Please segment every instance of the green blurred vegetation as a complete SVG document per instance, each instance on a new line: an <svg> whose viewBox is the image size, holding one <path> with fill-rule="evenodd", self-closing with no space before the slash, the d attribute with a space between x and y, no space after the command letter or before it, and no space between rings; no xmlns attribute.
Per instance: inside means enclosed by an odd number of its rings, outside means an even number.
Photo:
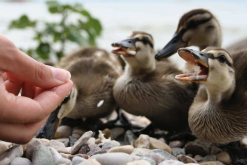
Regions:
<svg viewBox="0 0 247 165"><path fill-rule="evenodd" d="M99 20L95 18L80 4L68 5L70 4L61 4L56 1L47 1L46 4L50 13L62 16L59 22L50 22L43 20L30 20L27 15L23 15L19 18L17 20L13 20L9 25L9 29L19 29L23 30L28 28L34 31L35 35L36 36L32 39L38 42L37 48L30 48L27 50L22 50L32 57L38 60L50 60L52 55L58 60L65 55L64 49L66 44L70 42L76 43L79 46L86 46L90 45L95 46L96 44L96 38L100 36L102 31L102 26ZM77 20L73 20L74 24L68 21L69 17L73 14L75 14L79 16ZM39 30L38 26L43 28ZM59 44L59 46L55 46L55 44Z"/></svg>

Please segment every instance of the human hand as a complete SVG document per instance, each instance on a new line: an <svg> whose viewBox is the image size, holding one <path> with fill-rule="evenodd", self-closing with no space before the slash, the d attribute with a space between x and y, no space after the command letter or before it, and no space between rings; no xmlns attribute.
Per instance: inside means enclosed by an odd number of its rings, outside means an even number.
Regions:
<svg viewBox="0 0 247 165"><path fill-rule="evenodd" d="M71 89L73 84L70 80L70 73L64 70L48 66L38 62L19 50L13 43L4 36L0 35L0 133L0 140L9 141L16 143L27 143L37 132L44 124L52 111L62 102ZM18 95L21 88L21 96Z"/></svg>

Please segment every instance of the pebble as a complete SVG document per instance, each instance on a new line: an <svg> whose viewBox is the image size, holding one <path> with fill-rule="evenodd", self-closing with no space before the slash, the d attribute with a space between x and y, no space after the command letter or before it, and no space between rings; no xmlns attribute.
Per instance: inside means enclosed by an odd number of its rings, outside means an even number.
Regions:
<svg viewBox="0 0 247 165"><path fill-rule="evenodd" d="M65 147L68 147L69 145L69 138L59 138L61 139L57 139L55 140L59 141L63 143Z"/></svg>
<svg viewBox="0 0 247 165"><path fill-rule="evenodd" d="M202 156L205 156L211 153L210 152L211 145L210 143L202 142L201 141L197 139L198 140L196 140L192 142L188 142L185 146L185 152L188 154L196 155L198 154Z"/></svg>
<svg viewBox="0 0 247 165"><path fill-rule="evenodd" d="M79 164L80 165L101 165L97 160L93 159L88 159L90 160L86 160ZM73 163L73 165L74 165L74 164Z"/></svg>
<svg viewBox="0 0 247 165"><path fill-rule="evenodd" d="M32 161L32 155L34 150L38 145L43 144L39 139L34 139L36 138L32 139L27 145L26 152L26 158L27 158Z"/></svg>
<svg viewBox="0 0 247 165"><path fill-rule="evenodd" d="M167 144L160 141L154 138L150 137L149 139L150 145L150 149L160 149L165 151L169 153L170 155L171 153L171 149Z"/></svg>
<svg viewBox="0 0 247 165"><path fill-rule="evenodd" d="M61 164L70 165L71 163L72 162L68 159L61 156L54 148L50 147L49 148L49 149L52 155L52 159L55 164Z"/></svg>
<svg viewBox="0 0 247 165"><path fill-rule="evenodd" d="M4 158L4 159L0 161L0 165L10 165L10 159L8 158Z"/></svg>
<svg viewBox="0 0 247 165"><path fill-rule="evenodd" d="M105 135L103 136L108 139L109 138L111 138L111 130L110 130L107 128L105 129L101 132Z"/></svg>
<svg viewBox="0 0 247 165"><path fill-rule="evenodd" d="M49 146L52 147L58 151L58 152L69 153L66 148L64 144L64 143L61 142L56 140L50 140Z"/></svg>
<svg viewBox="0 0 247 165"><path fill-rule="evenodd" d="M167 160L163 155L156 153L152 152L149 152L143 156L146 157L153 159L156 163L157 164L158 164L163 161L166 160Z"/></svg>
<svg viewBox="0 0 247 165"><path fill-rule="evenodd" d="M154 149L154 150L149 151L152 152L160 154L166 158L168 160L172 159L173 160L177 160L177 158L167 152L163 150L158 149Z"/></svg>
<svg viewBox="0 0 247 165"><path fill-rule="evenodd" d="M71 149L70 153L73 154L77 153L81 146L86 143L93 134L93 132L92 131L88 131L87 133L86 131L74 145Z"/></svg>
<svg viewBox="0 0 247 165"><path fill-rule="evenodd" d="M166 160L164 161L163 161L157 165L183 165L185 164L179 161L173 160Z"/></svg>
<svg viewBox="0 0 247 165"><path fill-rule="evenodd" d="M31 165L32 164L30 160L26 158L18 157L17 157L12 160L14 161L11 161L10 165Z"/></svg>
<svg viewBox="0 0 247 165"><path fill-rule="evenodd" d="M70 127L66 125L62 125L57 128L57 132L60 132L63 139L64 138L69 138L70 134L71 136L72 131L71 127Z"/></svg>
<svg viewBox="0 0 247 165"><path fill-rule="evenodd" d="M139 148L134 148L134 150L131 155L134 156L140 156L141 157L148 153L150 150L149 149Z"/></svg>
<svg viewBox="0 0 247 165"><path fill-rule="evenodd" d="M16 157L21 157L23 154L23 147L21 145L17 145L15 146L14 146L7 150L5 152L0 155L0 161L4 160L5 158L9 158L10 162Z"/></svg>
<svg viewBox="0 0 247 165"><path fill-rule="evenodd" d="M69 146L71 147L76 143L77 139L75 139L71 136L69 136Z"/></svg>
<svg viewBox="0 0 247 165"><path fill-rule="evenodd" d="M149 136L147 135L141 134L135 142L136 149L137 148L144 148L149 149L150 147Z"/></svg>
<svg viewBox="0 0 247 165"><path fill-rule="evenodd" d="M144 160L135 160L137 161L130 162L125 165L151 165L148 161Z"/></svg>
<svg viewBox="0 0 247 165"><path fill-rule="evenodd" d="M185 155L183 155L177 158L184 163L199 163L197 161L190 157Z"/></svg>
<svg viewBox="0 0 247 165"><path fill-rule="evenodd" d="M200 162L204 161L204 158L203 157L199 155L195 155L194 160L198 161L196 162Z"/></svg>
<svg viewBox="0 0 247 165"><path fill-rule="evenodd" d="M75 165L77 165L86 160L86 159L83 158L78 156L74 156L72 160L72 164Z"/></svg>
<svg viewBox="0 0 247 165"><path fill-rule="evenodd" d="M216 155L208 155L204 157L204 161L216 161Z"/></svg>
<svg viewBox="0 0 247 165"><path fill-rule="evenodd" d="M135 142L137 138L133 133L132 131L128 130L127 130L124 137L124 141L126 144L131 145L135 147Z"/></svg>
<svg viewBox="0 0 247 165"><path fill-rule="evenodd" d="M210 162L205 162L199 164L201 165L225 165L221 162L217 161L208 161Z"/></svg>
<svg viewBox="0 0 247 165"><path fill-rule="evenodd" d="M215 146L212 146L211 149L210 154L212 155L216 155L222 152L223 151L219 148Z"/></svg>
<svg viewBox="0 0 247 165"><path fill-rule="evenodd" d="M230 155L226 152L222 152L216 155L216 160L221 162L225 164L232 164L232 161Z"/></svg>
<svg viewBox="0 0 247 165"><path fill-rule="evenodd" d="M87 154L90 150L89 146L87 145L89 144L83 144L80 149L78 153L85 154Z"/></svg>
<svg viewBox="0 0 247 165"><path fill-rule="evenodd" d="M53 160L52 155L49 149L45 145L41 144L39 144L33 151L32 160L32 164L35 165L53 165Z"/></svg>
<svg viewBox="0 0 247 165"><path fill-rule="evenodd" d="M117 127L112 129L111 130L111 139L116 139L125 132L125 129L123 128Z"/></svg>
<svg viewBox="0 0 247 165"><path fill-rule="evenodd" d="M55 139L62 138L62 134L63 133L59 132L56 131L54 136L53 139Z"/></svg>
<svg viewBox="0 0 247 165"><path fill-rule="evenodd" d="M110 149L114 147L116 147L116 146L110 143L104 143L103 145L102 143L102 148L105 148L109 150Z"/></svg>
<svg viewBox="0 0 247 165"><path fill-rule="evenodd" d="M107 151L109 153L120 152L130 154L134 151L134 147L130 145L125 145L127 146L120 146L112 148Z"/></svg>
<svg viewBox="0 0 247 165"><path fill-rule="evenodd" d="M143 160L147 161L152 165L156 165L156 163L153 159L146 157L143 157L139 158L139 160Z"/></svg>
<svg viewBox="0 0 247 165"><path fill-rule="evenodd" d="M125 153L107 153L103 154L100 154L92 156L92 158L97 160L102 165L122 165L127 163L133 161L133 158L129 155Z"/></svg>
<svg viewBox="0 0 247 165"><path fill-rule="evenodd" d="M38 139L46 146L49 146L50 140L43 138Z"/></svg>
<svg viewBox="0 0 247 165"><path fill-rule="evenodd" d="M72 132L72 135L71 135L74 139L78 139L86 132L80 128L74 128Z"/></svg>
<svg viewBox="0 0 247 165"><path fill-rule="evenodd" d="M175 156L181 155L185 155L185 150L181 148L172 148L172 155Z"/></svg>
<svg viewBox="0 0 247 165"><path fill-rule="evenodd" d="M91 137L86 143L86 144L91 145L91 144L95 144L95 138Z"/></svg>
<svg viewBox="0 0 247 165"><path fill-rule="evenodd" d="M12 145L12 143L1 141L0 142L0 155L9 149Z"/></svg>
<svg viewBox="0 0 247 165"><path fill-rule="evenodd" d="M90 150L87 154L87 155L91 156L95 155L95 153L99 152L101 149L98 145L94 144L89 146Z"/></svg>
<svg viewBox="0 0 247 165"><path fill-rule="evenodd" d="M185 144L185 142L184 141L180 141L176 140L178 141L173 141L169 142L169 146L172 148L182 148Z"/></svg>

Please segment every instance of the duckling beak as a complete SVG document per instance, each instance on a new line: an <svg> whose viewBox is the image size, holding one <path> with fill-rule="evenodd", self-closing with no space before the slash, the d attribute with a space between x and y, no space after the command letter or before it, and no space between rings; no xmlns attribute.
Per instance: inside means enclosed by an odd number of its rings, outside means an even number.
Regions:
<svg viewBox="0 0 247 165"><path fill-rule="evenodd" d="M182 47L186 47L187 46L187 42L183 41L182 38L183 35L185 31L186 30L182 30L180 31L172 37L172 38L162 50L158 52L155 56L156 60L163 60L161 59L167 58L176 53L177 50Z"/></svg>
<svg viewBox="0 0 247 165"><path fill-rule="evenodd" d="M186 48L179 48L178 51L179 56L191 64L196 66L200 69L198 73L191 73L176 75L175 79L182 81L192 81L194 82L207 81L207 78L209 73L209 69L208 60L209 54L205 52L202 52Z"/></svg>
<svg viewBox="0 0 247 165"><path fill-rule="evenodd" d="M135 44L136 40L135 38L130 38L132 39L128 39L118 42L112 43L113 48L114 47L116 47L119 49L112 50L112 53L119 55L123 55L125 57L134 57L136 53L136 48Z"/></svg>
<svg viewBox="0 0 247 165"><path fill-rule="evenodd" d="M58 126L59 122L59 120L57 116L58 112L59 112L60 106L56 108L51 114L45 124L36 135L37 138L41 138L52 139L54 136Z"/></svg>

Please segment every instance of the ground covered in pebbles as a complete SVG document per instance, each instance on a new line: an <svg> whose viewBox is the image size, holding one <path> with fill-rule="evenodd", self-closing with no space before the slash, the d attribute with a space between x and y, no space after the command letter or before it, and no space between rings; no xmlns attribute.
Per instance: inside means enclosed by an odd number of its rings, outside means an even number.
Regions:
<svg viewBox="0 0 247 165"><path fill-rule="evenodd" d="M138 137L130 130L119 127L115 127L111 129L105 129L98 133L82 129L79 126L73 127L66 125L61 125L58 129L55 138L57 138L52 140L33 138L28 144L22 145L13 144L8 142L0 141L0 165L64 165L168 165L172 164L177 165L190 164L213 165L231 164L232 161L228 153L224 151L224 147L203 142L197 139L193 141L183 139L177 140L170 140L168 141L164 138L157 138L144 134L139 135ZM144 120L139 120L141 119L136 117L135 124L149 123ZM242 139L242 146L246 147L246 139Z"/></svg>

